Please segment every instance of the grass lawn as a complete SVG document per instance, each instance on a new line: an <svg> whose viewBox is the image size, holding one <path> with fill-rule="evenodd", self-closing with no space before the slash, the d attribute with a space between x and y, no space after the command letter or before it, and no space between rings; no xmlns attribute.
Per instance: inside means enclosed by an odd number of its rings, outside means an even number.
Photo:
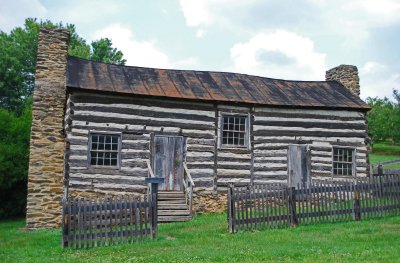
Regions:
<svg viewBox="0 0 400 263"><path fill-rule="evenodd" d="M389 153L396 155L400 155L400 145L396 144L377 143L376 143L373 147L373 152L376 153L384 153L391 154Z"/></svg>
<svg viewBox="0 0 400 263"><path fill-rule="evenodd" d="M400 145L398 145L394 144L394 145L390 144L376 143L375 145L374 143L374 148L372 151L373 153L369 155L369 159L372 164L394 160L400 160ZM400 167L400 163L396 164L385 165L384 169L399 169Z"/></svg>
<svg viewBox="0 0 400 263"><path fill-rule="evenodd" d="M25 225L24 220L0 222L0 262L155 262L221 261L226 262L259 262L263 261L290 262L358 262L362 261L375 262L398 262L400 258L400 217L390 217L359 222L331 223L296 227L298 228L267 230L231 234L227 232L226 214L200 215L190 222L166 224L160 226L158 239L145 241L140 243L119 245L110 247L74 250L61 248L61 238L59 230L50 231L46 230L25 232L18 229Z"/></svg>
<svg viewBox="0 0 400 263"><path fill-rule="evenodd" d="M373 153L369 155L370 159L371 164L379 164L377 163L393 160L400 160L400 145L396 145L377 143L378 144L374 144ZM400 163L396 163L398 164L393 164L384 166L384 169L396 169L400 168Z"/></svg>

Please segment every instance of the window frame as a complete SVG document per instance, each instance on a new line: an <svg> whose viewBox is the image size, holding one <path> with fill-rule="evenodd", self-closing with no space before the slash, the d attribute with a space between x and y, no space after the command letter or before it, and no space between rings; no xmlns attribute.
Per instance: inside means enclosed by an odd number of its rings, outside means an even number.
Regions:
<svg viewBox="0 0 400 263"><path fill-rule="evenodd" d="M250 114L248 113L236 113L220 112L220 116L219 117L220 119L218 123L219 124L218 141L218 145L220 149L249 149L250 143ZM224 121L224 117L244 117L245 119L244 145L223 144L223 131L224 133L223 127Z"/></svg>
<svg viewBox="0 0 400 263"><path fill-rule="evenodd" d="M122 133L120 132L113 132L93 131L89 131L88 136L89 136L88 145L88 150L87 167L89 168L98 169L102 169L119 170L121 167L121 159L122 139ZM113 166L99 165L92 165L91 162L92 142L93 135L117 136L118 138L117 162L117 165ZM105 150L103 151L98 151L101 152L106 152Z"/></svg>
<svg viewBox="0 0 400 263"><path fill-rule="evenodd" d="M336 145L332 145L332 172L331 170L332 177L355 177L356 175L356 156L357 152L355 147L344 146ZM334 150L336 149L351 150L352 152L352 161L350 162L343 162L335 161L334 158ZM351 164L352 169L351 170L351 175L338 174L334 174L334 164L336 163L340 163Z"/></svg>

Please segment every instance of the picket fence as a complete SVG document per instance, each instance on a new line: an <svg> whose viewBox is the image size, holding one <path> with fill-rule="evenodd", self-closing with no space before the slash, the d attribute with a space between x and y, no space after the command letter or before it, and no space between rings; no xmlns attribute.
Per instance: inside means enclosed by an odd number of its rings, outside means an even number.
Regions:
<svg viewBox="0 0 400 263"><path fill-rule="evenodd" d="M231 233L243 230L250 230L271 227L282 227L295 226L299 224L310 224L324 222L346 221L400 214L400 174L386 174L386 175L338 181L313 181L309 187L303 187L299 185L295 187L287 187L286 185L266 184L243 187L236 187L231 185L228 189L228 228Z"/></svg>
<svg viewBox="0 0 400 263"><path fill-rule="evenodd" d="M122 243L129 243L155 237L157 234L157 223L156 202L150 200L156 200L156 198L148 200L146 196L139 198L126 196L121 197L94 199L64 199L62 203L63 207L62 224L62 247L85 248L89 247L106 246Z"/></svg>

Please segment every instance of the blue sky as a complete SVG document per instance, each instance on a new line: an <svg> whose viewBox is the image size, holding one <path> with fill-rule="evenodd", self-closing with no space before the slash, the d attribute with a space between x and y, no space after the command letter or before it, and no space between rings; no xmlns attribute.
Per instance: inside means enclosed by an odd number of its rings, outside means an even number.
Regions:
<svg viewBox="0 0 400 263"><path fill-rule="evenodd" d="M400 90L400 0L283 0L279 1L261 0L133 0L129 1L85 0L55 1L47 0L0 0L0 30L7 32L17 26L22 26L24 19L31 16L56 22L61 21L75 24L80 35L89 41L104 37L111 38L115 47L123 51L128 65L152 67L239 72L274 78L305 80L323 80L326 70L341 64L349 64L358 66L361 83L361 98L391 96L393 88Z"/></svg>

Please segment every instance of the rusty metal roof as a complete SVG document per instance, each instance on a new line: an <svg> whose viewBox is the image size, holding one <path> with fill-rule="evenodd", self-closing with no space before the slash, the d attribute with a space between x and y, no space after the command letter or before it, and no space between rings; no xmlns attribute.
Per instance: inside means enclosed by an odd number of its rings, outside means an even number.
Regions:
<svg viewBox="0 0 400 263"><path fill-rule="evenodd" d="M369 110L369 106L341 84L334 81L293 81L268 78L235 73L183 70L160 69L108 64L73 57L69 57L67 69L67 86L72 88L129 94L210 101L229 102L234 102L275 106L334 108Z"/></svg>

